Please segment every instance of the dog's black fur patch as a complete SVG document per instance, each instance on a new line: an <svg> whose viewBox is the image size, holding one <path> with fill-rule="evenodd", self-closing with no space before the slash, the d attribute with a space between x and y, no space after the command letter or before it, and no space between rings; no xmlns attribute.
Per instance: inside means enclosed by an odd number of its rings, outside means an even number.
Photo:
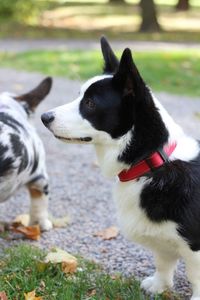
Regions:
<svg viewBox="0 0 200 300"><path fill-rule="evenodd" d="M80 104L80 112L82 116L86 119L98 130L102 130L110 134L112 138L117 138L125 134L132 126L134 117L133 110L133 104L130 100L132 99L127 99L126 104L122 99L119 91L115 90L112 78L106 78L91 85L86 91L82 100ZM93 102L93 108L88 107L87 102L88 100Z"/></svg>
<svg viewBox="0 0 200 300"><path fill-rule="evenodd" d="M94 83L85 91L84 96L80 104L80 114L91 123L94 128L104 131L110 134L112 138L119 138L133 128L131 140L123 152L119 157L119 160L128 164L134 164L148 156L166 143L168 139L168 132L155 106L149 89L141 77L137 68L132 59L131 53L127 48L123 54L117 72L113 77L100 80ZM110 67L111 54L110 49L108 58ZM92 103L92 107L88 106L88 101Z"/></svg>
<svg viewBox="0 0 200 300"><path fill-rule="evenodd" d="M0 166L0 175L1 177L7 174L7 172L9 172L13 167L14 159L11 157L5 157L5 154L8 150L8 146L6 146L0 143L0 163L1 161Z"/></svg>
<svg viewBox="0 0 200 300"><path fill-rule="evenodd" d="M178 232L189 244L192 250L196 251L200 250L200 199L200 153L197 158L189 162L185 162L180 160L176 160L166 164L152 173L151 178L152 179L150 183L146 185L141 194L141 206L145 211L148 217L154 222L163 222L169 220L176 222L178 225Z"/></svg>
<svg viewBox="0 0 200 300"><path fill-rule="evenodd" d="M19 174L24 170L25 170L28 165L29 160L28 158L28 154L27 150L25 146L21 141L19 136L16 134L10 134L10 139L12 147L13 152L16 158L20 157L20 165L18 169L18 174Z"/></svg>
<svg viewBox="0 0 200 300"><path fill-rule="evenodd" d="M26 130L23 125L13 118L8 114L3 112L0 112L0 118L1 122L12 128L17 132L20 133L20 128L23 129L24 132L26 132Z"/></svg>
<svg viewBox="0 0 200 300"><path fill-rule="evenodd" d="M37 152L34 146L33 144L34 156L32 164L32 168L31 169L30 174L33 174L36 170L38 166L39 162L39 157Z"/></svg>

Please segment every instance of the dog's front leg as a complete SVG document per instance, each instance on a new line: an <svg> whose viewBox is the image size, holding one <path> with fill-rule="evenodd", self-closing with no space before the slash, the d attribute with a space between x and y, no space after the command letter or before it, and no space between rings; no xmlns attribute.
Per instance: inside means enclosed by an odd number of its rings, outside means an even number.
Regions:
<svg viewBox="0 0 200 300"><path fill-rule="evenodd" d="M157 252L153 254L155 257L156 271L153 276L148 277L142 281L141 286L146 292L151 293L160 293L167 289L172 287L173 285L173 275L177 260L179 258L172 253L168 252L162 253L164 252Z"/></svg>
<svg viewBox="0 0 200 300"><path fill-rule="evenodd" d="M42 176L38 176L38 179L31 182L27 185L31 197L30 214L30 223L31 225L35 224L39 224L42 231L46 231L51 229L52 227L52 223L48 218L48 199L49 201L48 192L48 181Z"/></svg>

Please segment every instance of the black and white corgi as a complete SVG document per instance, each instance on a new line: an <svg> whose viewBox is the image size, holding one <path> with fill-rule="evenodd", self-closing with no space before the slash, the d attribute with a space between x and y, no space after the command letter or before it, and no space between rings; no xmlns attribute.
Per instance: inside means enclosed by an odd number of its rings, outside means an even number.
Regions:
<svg viewBox="0 0 200 300"><path fill-rule="evenodd" d="M143 280L141 287L149 293L160 293L173 285L173 274L177 261L181 257L185 260L188 277L193 287L193 293L192 300L200 300L200 142L186 135L154 96L142 78L132 58L130 49L125 49L119 62L105 38L101 38L101 44L105 63L103 75L97 76L87 81L82 87L79 97L71 103L56 108L42 115L42 120L46 127L58 138L66 142L90 143L94 144L101 169L105 175L118 177L114 195L117 207L121 229L125 236L132 241L139 243L152 250L155 256L156 266L156 271L154 275Z"/></svg>
<svg viewBox="0 0 200 300"><path fill-rule="evenodd" d="M52 79L48 77L41 82L37 87L28 93L18 96L12 94L7 92L0 94L0 203L6 200L21 186L26 184L31 196L30 219L30 224L39 224L42 230L48 230L52 228L52 224L48 217L48 176L46 171L45 158L45 153L42 142L39 137L35 129L30 123L29 116L35 109L42 99L43 100L50 90L52 85Z"/></svg>

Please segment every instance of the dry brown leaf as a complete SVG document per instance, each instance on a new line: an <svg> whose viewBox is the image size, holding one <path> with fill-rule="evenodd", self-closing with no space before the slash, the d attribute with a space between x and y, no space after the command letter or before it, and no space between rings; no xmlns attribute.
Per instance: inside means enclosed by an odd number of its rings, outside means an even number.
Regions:
<svg viewBox="0 0 200 300"><path fill-rule="evenodd" d="M70 220L69 216L65 216L57 218L53 217L54 216L49 216L49 219L52 221L53 227L57 228L61 228L65 227L69 224Z"/></svg>
<svg viewBox="0 0 200 300"><path fill-rule="evenodd" d="M41 289L45 289L46 285L44 281L42 279L40 282L40 287Z"/></svg>
<svg viewBox="0 0 200 300"><path fill-rule="evenodd" d="M44 299L40 296L37 297L35 293L35 290L32 291L27 293L24 293L25 300L41 300Z"/></svg>
<svg viewBox="0 0 200 300"><path fill-rule="evenodd" d="M27 227L29 224L30 219L30 215L28 214L21 214L17 216L16 217L13 223L19 223L24 226Z"/></svg>
<svg viewBox="0 0 200 300"><path fill-rule="evenodd" d="M11 229L15 232L22 233L27 238L33 240L38 240L40 237L41 233L39 225L29 226L24 226L19 223L13 223Z"/></svg>
<svg viewBox="0 0 200 300"><path fill-rule="evenodd" d="M91 297L96 295L96 291L97 290L94 289L90 290L87 294L88 297Z"/></svg>
<svg viewBox="0 0 200 300"><path fill-rule="evenodd" d="M7 296L5 291L1 291L0 294L0 300L8 300Z"/></svg>
<svg viewBox="0 0 200 300"><path fill-rule="evenodd" d="M24 85L17 83L14 84L14 89L19 92L20 90L21 92L24 88Z"/></svg>
<svg viewBox="0 0 200 300"><path fill-rule="evenodd" d="M48 263L48 262L55 263L61 263L63 273L72 273L76 272L77 266L77 261L76 257L73 256L67 252L61 249L57 248L56 247L53 251L48 253L45 259L45 262Z"/></svg>
<svg viewBox="0 0 200 300"><path fill-rule="evenodd" d="M111 226L111 227L105 229L94 234L95 237L100 237L104 240L108 240L116 238L119 233L119 229L115 226Z"/></svg>
<svg viewBox="0 0 200 300"><path fill-rule="evenodd" d="M66 262L62 262L62 271L67 274L69 273L72 274L76 272L77 268L77 261L73 260Z"/></svg>

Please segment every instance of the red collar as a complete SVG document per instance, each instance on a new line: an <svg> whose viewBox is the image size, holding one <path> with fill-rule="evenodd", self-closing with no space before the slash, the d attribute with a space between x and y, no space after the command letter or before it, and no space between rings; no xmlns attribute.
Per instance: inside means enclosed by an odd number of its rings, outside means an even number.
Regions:
<svg viewBox="0 0 200 300"><path fill-rule="evenodd" d="M172 154L176 147L176 142L173 143L165 146L163 147L165 148L158 150L159 151L153 153L150 157L141 161L127 170L122 170L118 175L119 179L121 182L125 182L130 181L145 175L147 173L152 171L157 168L161 166L166 162L169 161L169 156Z"/></svg>

